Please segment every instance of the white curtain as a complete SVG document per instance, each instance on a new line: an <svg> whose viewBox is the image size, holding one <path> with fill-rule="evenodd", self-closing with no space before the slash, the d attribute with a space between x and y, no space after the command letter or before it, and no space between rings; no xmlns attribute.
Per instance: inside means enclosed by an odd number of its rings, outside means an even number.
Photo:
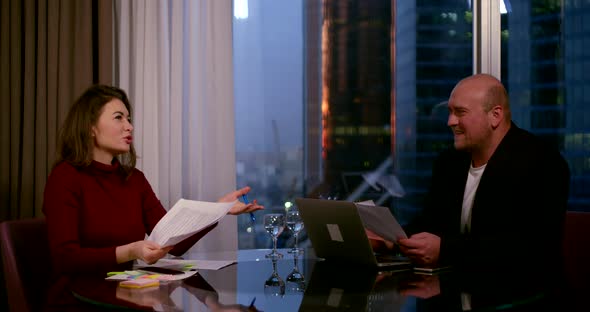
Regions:
<svg viewBox="0 0 590 312"><path fill-rule="evenodd" d="M213 201L236 188L232 56L232 0L169 0L165 1L117 0L115 4L115 80L117 85L127 91L133 106L135 146L139 155L138 168L143 171L164 206L169 209L179 198ZM237 217L226 216L220 223L217 228L194 246L193 251L237 251Z"/></svg>

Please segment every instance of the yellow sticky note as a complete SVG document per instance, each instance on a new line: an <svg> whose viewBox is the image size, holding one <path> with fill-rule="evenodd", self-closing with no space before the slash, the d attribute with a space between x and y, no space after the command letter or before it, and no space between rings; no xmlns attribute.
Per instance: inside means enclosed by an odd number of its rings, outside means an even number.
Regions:
<svg viewBox="0 0 590 312"><path fill-rule="evenodd" d="M129 288L137 288L156 287L160 285L159 280L150 278L143 279L142 277L142 279L138 279L122 281L118 284L122 287Z"/></svg>

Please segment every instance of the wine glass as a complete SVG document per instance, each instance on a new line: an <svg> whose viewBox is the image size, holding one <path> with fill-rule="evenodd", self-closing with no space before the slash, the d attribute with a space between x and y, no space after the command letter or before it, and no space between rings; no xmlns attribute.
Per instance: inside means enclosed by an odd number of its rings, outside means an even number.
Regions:
<svg viewBox="0 0 590 312"><path fill-rule="evenodd" d="M266 255L266 258L276 259L278 258L282 258L283 254L277 252L277 239L284 229L285 225L285 216L282 214L268 214L264 216L264 225L265 229L271 236L273 240L273 248L272 252Z"/></svg>
<svg viewBox="0 0 590 312"><path fill-rule="evenodd" d="M298 254L303 250L298 248L298 236L299 232L303 229L304 225L298 210L294 209L287 212L286 217L286 224L289 229L294 233L295 240L295 244L293 248L288 251L288 253L294 253Z"/></svg>
<svg viewBox="0 0 590 312"><path fill-rule="evenodd" d="M294 265L293 269L289 275L287 276L286 281L287 290L294 292L304 292L305 290L305 278L303 274L299 271L298 266L298 254L294 254Z"/></svg>
<svg viewBox="0 0 590 312"><path fill-rule="evenodd" d="M285 283L282 279L278 274L277 269L277 258L272 258L273 270L271 275L265 282L264 287L264 291L265 295L275 297L280 297L284 296L285 292Z"/></svg>

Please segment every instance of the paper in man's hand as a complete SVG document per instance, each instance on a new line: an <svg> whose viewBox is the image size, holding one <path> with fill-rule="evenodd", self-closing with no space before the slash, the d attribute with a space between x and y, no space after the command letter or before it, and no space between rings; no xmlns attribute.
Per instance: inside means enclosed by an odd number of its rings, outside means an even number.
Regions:
<svg viewBox="0 0 590 312"><path fill-rule="evenodd" d="M156 242L162 247L173 246L218 221L231 209L235 202L225 202L221 203L215 202L209 202L180 199L166 214L157 224L148 238L148 240Z"/></svg>
<svg viewBox="0 0 590 312"><path fill-rule="evenodd" d="M375 206L372 202L369 203L363 202L361 203L356 203L357 208L364 227L383 238L389 241L394 242L401 238L407 238L407 235L401 226L392 214L388 207Z"/></svg>

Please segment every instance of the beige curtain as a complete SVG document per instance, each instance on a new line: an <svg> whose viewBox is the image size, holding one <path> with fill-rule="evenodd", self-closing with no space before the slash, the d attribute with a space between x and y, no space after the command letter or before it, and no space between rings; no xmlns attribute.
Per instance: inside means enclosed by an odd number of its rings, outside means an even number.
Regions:
<svg viewBox="0 0 590 312"><path fill-rule="evenodd" d="M126 90L134 108L134 139L136 150L139 156L137 167L143 171L164 207L171 207L179 198L213 201L236 188L233 87L232 36L232 0L171 0L165 1L115 0L115 13L116 58L115 84ZM195 245L193 250L220 251L237 251L237 217L224 217L215 229Z"/></svg>
<svg viewBox="0 0 590 312"><path fill-rule="evenodd" d="M45 182L55 158L56 138L60 126L71 104L82 91L94 83L112 83L112 0L1 0L0 15L0 221L5 220L41 216L42 201Z"/></svg>
<svg viewBox="0 0 590 312"><path fill-rule="evenodd" d="M116 59L118 63L115 73L115 83L127 91L134 107L134 134L135 146L139 156L138 168L144 172L152 187L165 207L171 207L179 198L213 201L236 188L233 87L232 36L232 0L169 0L165 1L115 0ZM237 259L237 217L225 216L218 225L192 248L193 253L223 252L224 257ZM219 291L220 302L237 303L235 292L230 291L237 288L237 272L233 279L224 281L225 288ZM192 296L184 297L171 296L177 306L189 311L203 311L203 305Z"/></svg>

